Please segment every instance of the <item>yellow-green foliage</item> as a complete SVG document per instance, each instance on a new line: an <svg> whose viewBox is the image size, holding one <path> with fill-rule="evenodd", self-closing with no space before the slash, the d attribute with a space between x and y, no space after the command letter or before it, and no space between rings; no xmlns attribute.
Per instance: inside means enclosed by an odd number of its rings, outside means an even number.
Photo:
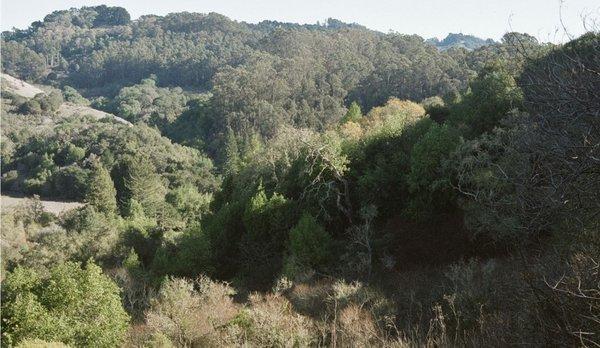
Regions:
<svg viewBox="0 0 600 348"><path fill-rule="evenodd" d="M3 344L16 344L26 339L38 339L61 342L71 345L85 347L112 347L118 345L123 339L128 326L129 317L123 309L119 295L120 290L95 264L89 263L83 268L77 263L67 262L53 268L47 278L43 278L33 270L20 267L8 275L3 284L3 296L2 311L3 327L2 340Z"/></svg>
<svg viewBox="0 0 600 348"><path fill-rule="evenodd" d="M385 105L373 108L361 122L363 126L371 132L390 132L395 133L400 132L407 126L414 123L425 116L425 109L420 105L414 102L405 100L400 100L396 98L390 98Z"/></svg>

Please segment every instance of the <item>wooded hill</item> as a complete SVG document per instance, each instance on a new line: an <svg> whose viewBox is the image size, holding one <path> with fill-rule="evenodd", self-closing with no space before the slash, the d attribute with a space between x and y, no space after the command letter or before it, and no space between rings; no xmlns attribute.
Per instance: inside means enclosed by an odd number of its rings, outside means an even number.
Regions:
<svg viewBox="0 0 600 348"><path fill-rule="evenodd" d="M528 34L507 33L500 42L469 47L475 38L457 35L443 41L444 50L416 35L375 32L359 25L330 20L321 25L302 25L267 21L256 24L238 22L217 14L176 13L165 16L145 16L133 21L124 8L100 6L53 12L27 29L2 32L2 71L45 91L24 95L2 85L2 188L50 198L76 199L86 205L58 216L44 212L37 201L2 214L2 343L6 345L65 344L73 346L386 346L593 346L599 344L600 300L598 269L600 250L600 34L592 31L563 45L542 44ZM103 111L129 122L65 113L64 104Z"/></svg>

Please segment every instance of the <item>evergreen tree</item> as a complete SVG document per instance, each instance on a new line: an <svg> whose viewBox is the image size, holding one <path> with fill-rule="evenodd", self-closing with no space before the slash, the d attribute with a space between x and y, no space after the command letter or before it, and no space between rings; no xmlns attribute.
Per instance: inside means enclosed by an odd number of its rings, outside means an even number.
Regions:
<svg viewBox="0 0 600 348"><path fill-rule="evenodd" d="M347 112L343 118L342 117L341 123L354 122L358 122L363 117L360 105L355 101L350 105L350 106Z"/></svg>
<svg viewBox="0 0 600 348"><path fill-rule="evenodd" d="M229 127L227 134L226 145L225 149L226 161L225 167L227 173L236 173L239 169L241 164L241 160L238 146L236 137L232 129Z"/></svg>
<svg viewBox="0 0 600 348"><path fill-rule="evenodd" d="M86 202L95 207L101 212L110 213L115 213L117 208L116 199L116 191L113 182L107 169L104 168L99 158L93 157L90 162L91 170L89 178L89 183L85 198Z"/></svg>
<svg viewBox="0 0 600 348"><path fill-rule="evenodd" d="M155 167L149 159L143 156L132 157L128 160L126 165L125 186L127 193L126 198L133 199L140 203L148 217L154 217L160 204L165 200L166 189L160 176L156 171Z"/></svg>
<svg viewBox="0 0 600 348"><path fill-rule="evenodd" d="M296 226L290 230L288 250L289 252L285 267L285 273L291 276L303 270L319 267L326 263L331 254L332 238L323 227L319 225L317 221L312 215L305 213L300 219Z"/></svg>

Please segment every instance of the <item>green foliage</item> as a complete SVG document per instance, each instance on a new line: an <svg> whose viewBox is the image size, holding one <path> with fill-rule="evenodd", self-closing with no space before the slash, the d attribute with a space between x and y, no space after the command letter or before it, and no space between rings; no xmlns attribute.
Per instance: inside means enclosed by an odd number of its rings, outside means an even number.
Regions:
<svg viewBox="0 0 600 348"><path fill-rule="evenodd" d="M385 102L391 97L418 100L435 95L455 95L466 88L469 80L490 58L501 52L503 58L510 59L519 55L508 47L514 40L488 46L472 52L464 52L456 49L441 52L416 35L382 34L357 25L350 25L332 20L327 26L262 23L256 24L239 23L215 13L203 14L176 13L165 16L146 17L131 23L125 9L101 6L55 12L28 29L8 32L3 36L7 43L19 46L43 57L52 73L48 76L51 82L64 82L79 89L93 87L106 96L116 95L113 101L94 104L104 110L113 112L135 122L139 121L156 126L177 141L193 147L207 149L222 156L229 127L241 138L255 132L269 138L282 126L306 127L321 131L339 123L344 116L346 101L353 100L358 103L350 106L348 117L355 120L359 114L356 107L359 103L366 111ZM187 101L197 97L178 88L165 86L181 86L188 90L209 92L202 96L209 105L198 110L195 105L186 106ZM176 121L183 112L185 121Z"/></svg>
<svg viewBox="0 0 600 348"><path fill-rule="evenodd" d="M126 125L109 116L99 120L89 115L57 115L64 98L55 90L24 99L2 89L2 188L46 197L85 200L86 206L55 216L43 211L41 201L2 214L2 269L9 275L3 286L3 345L61 343L77 346L330 346L504 346L507 342L537 346L592 345L597 322L594 275L598 225L598 100L598 34L592 32L562 46L546 45L525 34L507 33L501 43L485 42L457 33L440 42L396 33L384 34L331 19L324 25L301 25L265 21L257 24L239 23L217 14L176 13L165 16L144 16L133 22L123 8L96 6L54 12L24 31L16 29L2 33L2 72L62 87L66 102L83 105L90 103L71 85L94 97L93 106L134 122ZM70 263L92 260L108 270L124 291L121 300L136 320L127 343L121 342L127 319L120 306L117 288L92 265L85 269ZM395 295L396 306L357 283L347 284L330 278L363 279ZM205 274L234 282L243 292L244 307L232 303L230 286L208 280ZM244 292L270 288L279 277L273 294ZM170 276L201 277L195 282Z"/></svg>
<svg viewBox="0 0 600 348"><path fill-rule="evenodd" d="M193 184L204 193L214 192L218 181L213 172L212 162L196 150L173 144L156 130L144 126L134 127L106 122L97 122L83 116L73 116L67 119L60 119L55 122L41 121L39 128L31 127L32 119L25 117L3 117L3 149L7 151L2 168L8 178L2 180L3 189L65 199L82 199L88 189L87 176L89 171L85 156L100 156L103 166L110 171L122 203L126 192L124 181L126 174L125 165L132 153L140 153L150 161L164 183L177 187L185 183ZM12 150L7 147L11 144L19 144Z"/></svg>
<svg viewBox="0 0 600 348"><path fill-rule="evenodd" d="M462 101L455 106L451 108L450 122L456 126L465 130L466 135L470 137L478 136L483 133L492 131L495 127L499 126L502 119L506 117L511 110L522 108L523 98L522 91L517 85L514 76L510 74L506 67L498 63L488 65L482 69L475 80L470 84L470 92L465 95Z"/></svg>
<svg viewBox="0 0 600 348"><path fill-rule="evenodd" d="M15 347L20 348L67 348L68 346L60 342L48 342L43 340L37 339L27 339L22 341Z"/></svg>
<svg viewBox="0 0 600 348"><path fill-rule="evenodd" d="M240 251L242 275L252 279L253 286L263 286L270 285L270 283L281 269L284 250L288 232L294 217L293 207L282 195L275 193L268 198L261 184L254 196L250 199L243 215L245 231L240 240Z"/></svg>
<svg viewBox="0 0 600 348"><path fill-rule="evenodd" d="M50 225L37 233L32 233L27 239L31 244L24 253L22 264L40 271L45 272L56 264L67 261L85 262L91 259L104 266L117 264L122 257L123 252L120 248L122 223L118 217L98 212L91 205L86 207L69 211L59 220L60 225Z"/></svg>
<svg viewBox="0 0 600 348"><path fill-rule="evenodd" d="M67 86L63 87L63 94L65 101L80 105L89 105L90 101L85 98L74 88L70 86Z"/></svg>
<svg viewBox="0 0 600 348"><path fill-rule="evenodd" d="M189 228L183 232L172 236L165 236L155 254L151 266L152 270L158 274L185 276L193 277L203 274L215 274L214 259L215 250L209 235L199 226L197 225Z"/></svg>
<svg viewBox="0 0 600 348"><path fill-rule="evenodd" d="M85 149L77 146L69 142L63 148L54 158L54 160L58 165L65 166L81 161L85 157L86 151Z"/></svg>
<svg viewBox="0 0 600 348"><path fill-rule="evenodd" d="M240 152L238 145L238 141L235 135L231 129L228 129L225 152L226 160L225 165L226 173L230 174L234 174L238 172L242 164L242 160Z"/></svg>
<svg viewBox="0 0 600 348"><path fill-rule="evenodd" d="M2 340L4 344L16 344L26 339L40 339L48 341L57 341L72 345L88 347L111 347L121 343L127 328L129 318L121 306L118 287L93 263L88 263L83 269L78 263L64 263L53 268L47 278L41 278L35 271L25 268L18 268L7 277L3 285L3 300L2 306L3 328Z"/></svg>
<svg viewBox="0 0 600 348"><path fill-rule="evenodd" d="M435 45L438 49L443 50L462 48L469 50L472 50L489 45L496 43L494 40L490 39L485 40L481 38L471 35L467 35L460 33L450 33L441 41L436 38L431 39L427 40L427 42Z"/></svg>
<svg viewBox="0 0 600 348"><path fill-rule="evenodd" d="M172 190L166 195L165 200L176 208L179 213L181 218L188 222L200 220L209 212L209 206L212 198L210 194L204 194L199 192L197 188L190 184L185 184Z"/></svg>
<svg viewBox="0 0 600 348"><path fill-rule="evenodd" d="M430 97L423 100L420 103L424 108L429 117L433 120L439 123L443 123L447 120L449 116L450 110L446 105L443 99L438 96Z"/></svg>
<svg viewBox="0 0 600 348"><path fill-rule="evenodd" d="M53 176L52 181L54 193L55 196L67 199L84 200L86 192L88 189L88 177L89 175L88 170L81 168L78 164L73 164L68 166L60 168Z"/></svg>
<svg viewBox="0 0 600 348"><path fill-rule="evenodd" d="M184 111L188 98L181 88L160 88L156 86L156 77L152 78L143 79L140 84L122 88L112 102L113 106L108 109L114 109L116 114L134 123L140 121L149 124L164 128L174 122L177 117Z"/></svg>
<svg viewBox="0 0 600 348"><path fill-rule="evenodd" d="M285 266L288 273L293 273L293 270L298 269L302 270L317 269L323 266L329 261L332 251L332 241L331 237L325 230L311 215L304 213L294 228L289 231L289 244L288 249L289 253ZM295 274L287 274L292 277Z"/></svg>
<svg viewBox="0 0 600 348"><path fill-rule="evenodd" d="M51 157L47 152L41 156L34 156L34 161L38 163L33 168L32 173L29 178L24 181L24 188L26 192L33 193L50 194L52 190L51 182L51 178L58 168L54 163Z"/></svg>
<svg viewBox="0 0 600 348"><path fill-rule="evenodd" d="M38 100L34 99L30 99L22 104L21 105L18 111L24 114L32 114L36 115L41 114L43 110L42 109L41 105Z"/></svg>
<svg viewBox="0 0 600 348"><path fill-rule="evenodd" d="M410 169L407 178L408 187L412 195L408 210L408 214L414 217L425 218L432 218L434 212L444 212L452 209L455 193L451 185L452 178L447 163L450 155L459 144L459 138L456 131L447 125L432 124L429 130L414 146L411 152Z"/></svg>
<svg viewBox="0 0 600 348"><path fill-rule="evenodd" d="M164 201L166 190L162 179L156 172L156 170L152 163L145 158L137 156L128 158L125 165L126 169L124 180L125 185L124 202L128 202L133 199L141 205L146 215L152 217L156 214L159 207Z"/></svg>
<svg viewBox="0 0 600 348"><path fill-rule="evenodd" d="M45 76L47 67L43 56L39 54L22 43L10 40L8 41L2 40L2 71L7 73L10 75L30 81L36 81Z"/></svg>
<svg viewBox="0 0 600 348"><path fill-rule="evenodd" d="M19 106L19 113L37 115L44 113L52 114L58 111L63 102L63 98L61 93L54 90L48 94L44 93L40 93L34 96L34 98L28 100Z"/></svg>
<svg viewBox="0 0 600 348"><path fill-rule="evenodd" d="M108 171L103 166L98 158L92 158L90 161L90 173L88 179L88 190L85 196L85 201L89 204L95 207L98 211L106 213L114 213L117 211L116 192L113 182Z"/></svg>
<svg viewBox="0 0 600 348"><path fill-rule="evenodd" d="M97 14L93 22L93 26L106 26L125 25L129 23L131 19L129 14L126 9L121 7L113 6L100 5L89 8L97 13Z"/></svg>
<svg viewBox="0 0 600 348"><path fill-rule="evenodd" d="M62 104L63 100L62 94L58 91L54 90L47 94L39 94L34 97L40 104L41 108L44 112L55 113L59 109Z"/></svg>
<svg viewBox="0 0 600 348"><path fill-rule="evenodd" d="M343 117L341 121L342 123L353 122L359 122L363 116L362 113L360 106L355 100L350 106L344 117Z"/></svg>
<svg viewBox="0 0 600 348"><path fill-rule="evenodd" d="M356 183L353 189L354 201L357 202L356 206L372 204L378 207L379 215L383 219L391 217L403 211L407 204L410 193L408 192L407 175L410 171L410 159L412 150L415 143L428 132L433 122L428 118L422 118L412 122L409 115L393 113L385 118L396 120L386 123L391 126L377 127L366 135L354 150L350 151L350 175Z"/></svg>

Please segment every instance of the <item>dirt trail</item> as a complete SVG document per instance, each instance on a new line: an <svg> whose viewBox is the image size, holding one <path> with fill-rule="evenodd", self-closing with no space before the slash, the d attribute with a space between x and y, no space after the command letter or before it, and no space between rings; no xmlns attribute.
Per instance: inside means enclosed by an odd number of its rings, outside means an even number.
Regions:
<svg viewBox="0 0 600 348"><path fill-rule="evenodd" d="M13 77L9 75L3 73L0 75L3 82L2 87L14 93L23 97L29 98L33 98L37 94L41 93L45 93L44 91L30 84L19 79Z"/></svg>
<svg viewBox="0 0 600 348"><path fill-rule="evenodd" d="M132 124L128 121L112 114L83 105L78 105L68 102L64 102L60 107L58 114L61 117L70 117L76 115L89 115L93 117L97 120L107 118L115 120L117 122L131 126ZM41 89L21 80L3 73L0 76L2 80L2 89L16 94L26 98L32 98L37 94L42 93L46 93Z"/></svg>
<svg viewBox="0 0 600 348"><path fill-rule="evenodd" d="M64 202L58 201L40 200L44 211L57 215L64 212L83 206L85 204L78 202ZM1 195L0 198L2 211L5 212L27 203L30 198L24 197L15 197L11 196Z"/></svg>

